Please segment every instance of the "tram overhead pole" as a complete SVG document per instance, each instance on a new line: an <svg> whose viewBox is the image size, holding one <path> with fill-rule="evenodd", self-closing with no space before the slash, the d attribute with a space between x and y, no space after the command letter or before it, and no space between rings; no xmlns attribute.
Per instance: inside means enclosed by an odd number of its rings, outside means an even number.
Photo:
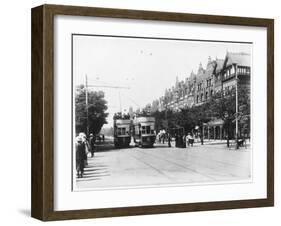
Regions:
<svg viewBox="0 0 281 226"><path fill-rule="evenodd" d="M85 95L86 113L86 120L87 126L86 130L88 136L89 134L89 105L88 96L89 88L93 88L95 87L100 88L104 88L121 89L130 89L130 87L128 86L124 86L106 85L100 85L88 84L88 77L86 73L85 75L85 88L84 86L85 91ZM120 92L119 90L119 94L120 108L121 108L121 101L120 96ZM121 112L122 109L120 109Z"/></svg>

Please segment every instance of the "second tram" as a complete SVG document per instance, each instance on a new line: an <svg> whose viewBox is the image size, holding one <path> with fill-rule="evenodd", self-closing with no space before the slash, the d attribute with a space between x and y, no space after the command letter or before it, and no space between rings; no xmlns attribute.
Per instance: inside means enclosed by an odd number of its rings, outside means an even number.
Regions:
<svg viewBox="0 0 281 226"><path fill-rule="evenodd" d="M133 130L133 136L135 144L141 147L152 147L154 143L156 138L155 129L155 118L153 117L147 117L141 116L143 117L135 117L133 121L132 132Z"/></svg>

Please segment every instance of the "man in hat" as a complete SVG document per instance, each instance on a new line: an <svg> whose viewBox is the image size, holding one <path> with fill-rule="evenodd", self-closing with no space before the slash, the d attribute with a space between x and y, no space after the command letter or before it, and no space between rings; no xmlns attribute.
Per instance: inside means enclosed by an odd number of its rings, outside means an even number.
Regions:
<svg viewBox="0 0 281 226"><path fill-rule="evenodd" d="M86 153L85 144L83 141L81 136L78 136L76 140L77 140L76 147L76 166L77 176L78 178L82 178L83 176L85 164Z"/></svg>
<svg viewBox="0 0 281 226"><path fill-rule="evenodd" d="M95 139L92 133L90 134L89 143L90 147L91 157L94 157L95 143Z"/></svg>

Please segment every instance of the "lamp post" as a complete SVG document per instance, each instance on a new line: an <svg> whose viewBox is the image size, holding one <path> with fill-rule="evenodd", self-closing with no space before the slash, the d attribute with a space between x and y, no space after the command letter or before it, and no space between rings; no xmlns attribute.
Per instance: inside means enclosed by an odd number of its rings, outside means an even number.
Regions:
<svg viewBox="0 0 281 226"><path fill-rule="evenodd" d="M229 115L227 111L225 111L224 114L225 121L227 129L227 147L229 147Z"/></svg>
<svg viewBox="0 0 281 226"><path fill-rule="evenodd" d="M88 82L87 75L85 75L85 93L86 109L86 122L87 124L86 129L86 133L88 137L89 134L89 115L88 100Z"/></svg>

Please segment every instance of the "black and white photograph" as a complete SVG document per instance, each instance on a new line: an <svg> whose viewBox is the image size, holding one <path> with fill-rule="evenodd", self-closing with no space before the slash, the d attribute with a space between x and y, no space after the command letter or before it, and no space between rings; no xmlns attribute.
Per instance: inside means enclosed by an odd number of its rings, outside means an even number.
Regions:
<svg viewBox="0 0 281 226"><path fill-rule="evenodd" d="M254 153L251 147L251 113L252 43L220 40L204 40L119 36L87 34L72 34L72 122L73 152L72 157L73 191L105 189L181 186L203 186L207 184L251 183L253 177L252 168L252 157Z"/></svg>

